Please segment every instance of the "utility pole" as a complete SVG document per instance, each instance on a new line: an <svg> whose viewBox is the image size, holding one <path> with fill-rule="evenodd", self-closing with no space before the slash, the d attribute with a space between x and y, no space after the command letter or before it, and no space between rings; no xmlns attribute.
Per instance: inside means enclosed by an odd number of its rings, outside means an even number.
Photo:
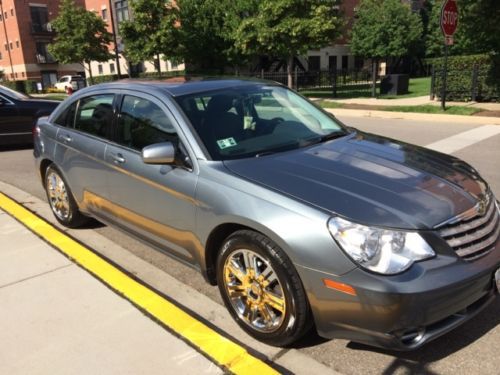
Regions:
<svg viewBox="0 0 500 375"><path fill-rule="evenodd" d="M121 70L119 58L119 54L117 40L115 24L114 19L113 5L112 0L109 0L110 19L112 28L113 40L114 45L115 61L116 59L118 77L121 78Z"/></svg>

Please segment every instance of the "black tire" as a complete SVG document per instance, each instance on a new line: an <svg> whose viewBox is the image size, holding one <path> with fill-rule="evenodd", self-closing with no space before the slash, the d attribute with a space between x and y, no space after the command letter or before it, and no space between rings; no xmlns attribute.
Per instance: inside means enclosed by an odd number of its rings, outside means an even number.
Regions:
<svg viewBox="0 0 500 375"><path fill-rule="evenodd" d="M47 168L45 174L44 185L50 207L57 221L66 227L73 228L79 227L88 222L89 218L80 213L69 186L60 172L54 164L50 164ZM51 197L51 187L49 186L51 178L59 178L64 187L65 193L67 197L67 207L64 211L63 215L62 211L56 207L57 200L53 197Z"/></svg>
<svg viewBox="0 0 500 375"><path fill-rule="evenodd" d="M226 239L218 255L217 264L217 281L220 292L226 306L237 323L249 334L259 340L273 346L288 346L296 341L309 331L313 324L306 295L300 279L292 263L282 249L264 235L248 230L241 230L234 233ZM225 269L232 263L226 263L230 256L232 261L239 256L243 257L244 252L250 253L252 257L258 259L255 264L259 264L259 260L265 260L269 263L260 263L260 267L264 267L265 270L270 266L277 279L274 283L279 286L279 293L284 299L285 311L281 314L279 310L272 310L273 314L279 314L281 323L272 331L264 332L252 326L251 320L256 323L258 319L248 319L242 311L238 312L238 308L243 308L245 312L249 313L250 309L249 305L257 298L263 302L265 297L261 298L257 296L262 291L266 294L264 287L256 287L257 293L250 296L237 298L239 306L235 305L235 299L231 302L227 285L234 282L238 283L237 277L230 279L232 272ZM254 281L251 287L246 289L248 295L252 294ZM262 270L261 276L267 272ZM237 288L245 288L243 284Z"/></svg>

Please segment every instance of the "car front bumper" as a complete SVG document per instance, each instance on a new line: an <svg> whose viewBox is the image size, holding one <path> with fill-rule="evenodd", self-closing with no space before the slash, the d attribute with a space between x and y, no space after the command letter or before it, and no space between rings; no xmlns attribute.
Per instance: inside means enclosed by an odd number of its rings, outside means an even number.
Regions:
<svg viewBox="0 0 500 375"><path fill-rule="evenodd" d="M500 238L493 249L487 256L472 262L466 262L451 256L438 256L434 259L414 264L409 270L399 275L389 276L376 275L358 268L338 277L300 266L297 268L306 288L318 333L325 338L342 338L374 346L398 350L413 350L457 327L477 314L495 299L498 293L494 278L495 273L500 267ZM352 295L328 288L324 285L323 278L352 286L357 294Z"/></svg>

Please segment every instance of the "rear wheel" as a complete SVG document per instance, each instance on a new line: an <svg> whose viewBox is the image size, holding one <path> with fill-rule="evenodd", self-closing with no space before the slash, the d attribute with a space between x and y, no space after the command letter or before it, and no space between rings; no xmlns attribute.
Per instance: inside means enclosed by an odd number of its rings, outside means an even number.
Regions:
<svg viewBox="0 0 500 375"><path fill-rule="evenodd" d="M296 271L285 253L275 244L266 237L253 231L243 230L234 233L225 242L219 255L217 265L217 281L223 299L232 316L243 329L256 338L270 345L281 346L289 345L303 336L312 325L308 305L303 287Z"/></svg>
<svg viewBox="0 0 500 375"><path fill-rule="evenodd" d="M76 203L73 198L72 194L69 187L59 171L53 164L48 166L45 175L45 188L47 196L52 212L58 221L65 226L73 228L80 226L87 222L88 218L81 214Z"/></svg>

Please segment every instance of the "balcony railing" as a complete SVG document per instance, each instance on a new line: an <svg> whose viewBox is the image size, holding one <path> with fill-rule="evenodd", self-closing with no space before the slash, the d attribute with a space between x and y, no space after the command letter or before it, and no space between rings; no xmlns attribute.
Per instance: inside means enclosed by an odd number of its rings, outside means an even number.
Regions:
<svg viewBox="0 0 500 375"><path fill-rule="evenodd" d="M33 23L32 21L31 26L31 30L32 34L50 34L54 33L54 29L53 31L51 24L48 22L43 24L37 23Z"/></svg>
<svg viewBox="0 0 500 375"><path fill-rule="evenodd" d="M57 63L57 61L49 54L45 54L36 53L36 60L38 64L46 64Z"/></svg>

